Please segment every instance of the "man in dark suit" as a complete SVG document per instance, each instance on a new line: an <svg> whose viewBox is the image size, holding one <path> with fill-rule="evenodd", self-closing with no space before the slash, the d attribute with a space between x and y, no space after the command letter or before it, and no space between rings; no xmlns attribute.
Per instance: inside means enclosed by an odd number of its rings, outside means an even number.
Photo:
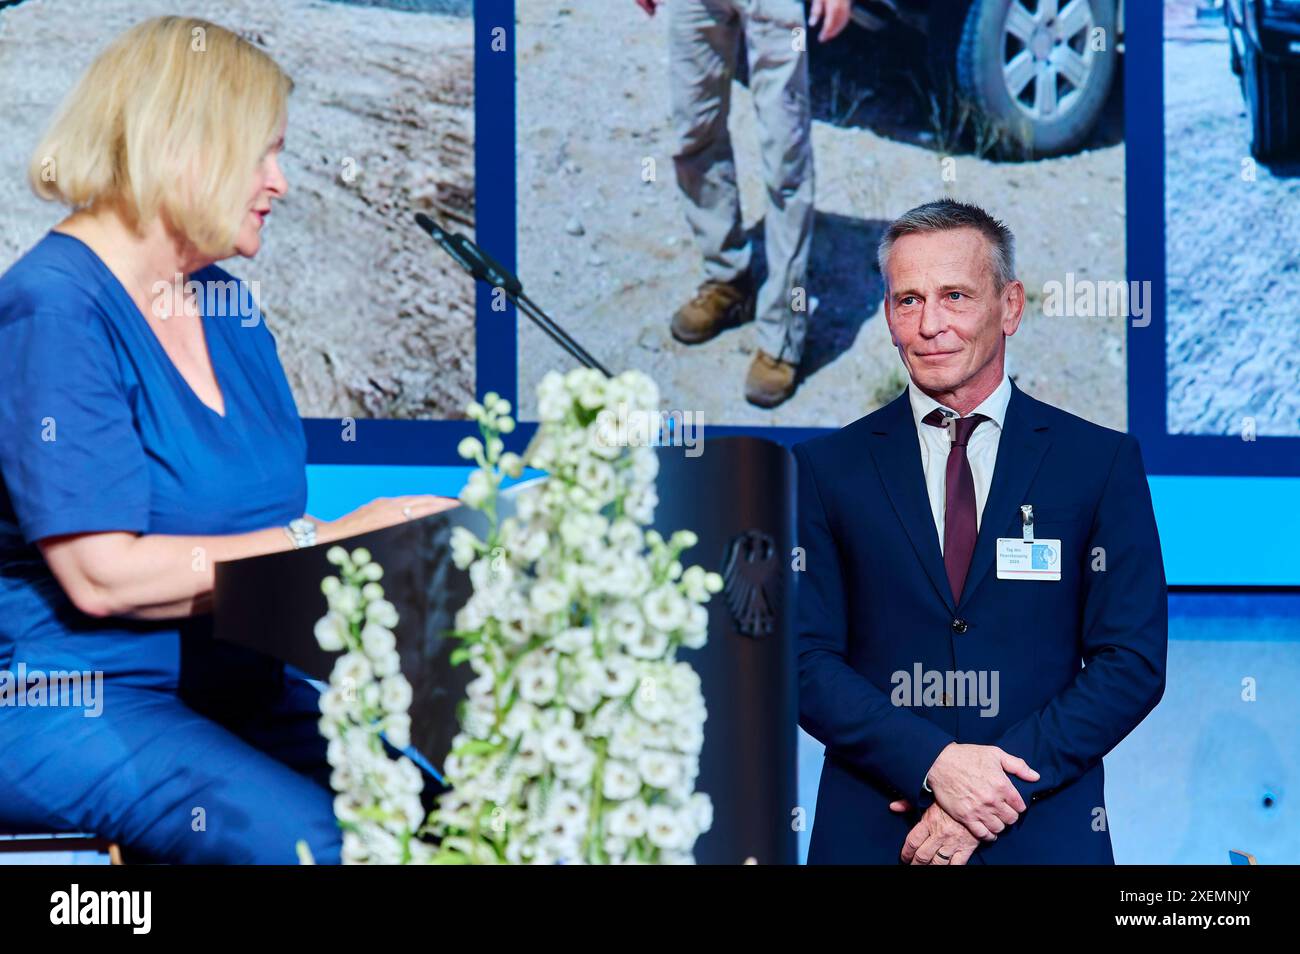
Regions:
<svg viewBox="0 0 1300 954"><path fill-rule="evenodd" d="M1026 293L1014 276L1014 241L1008 229L976 206L945 199L913 209L890 226L879 248L888 327L911 379L906 392L888 405L836 432L798 446L800 544L805 562L799 581L800 724L826 746L809 856L810 863L1114 863L1105 808L1102 758L1152 710L1163 694L1167 644L1166 588L1159 541L1138 443L1132 437L1085 421L1024 394L1005 374L1005 345L1020 323Z"/></svg>

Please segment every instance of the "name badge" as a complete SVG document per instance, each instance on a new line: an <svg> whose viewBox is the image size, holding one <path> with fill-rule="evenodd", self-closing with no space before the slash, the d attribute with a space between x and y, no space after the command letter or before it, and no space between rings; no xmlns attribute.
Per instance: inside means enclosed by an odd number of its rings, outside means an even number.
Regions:
<svg viewBox="0 0 1300 954"><path fill-rule="evenodd" d="M1059 581L1061 577L1061 541L1056 539L1045 539L1027 540L1012 538L997 538L996 567L997 579Z"/></svg>

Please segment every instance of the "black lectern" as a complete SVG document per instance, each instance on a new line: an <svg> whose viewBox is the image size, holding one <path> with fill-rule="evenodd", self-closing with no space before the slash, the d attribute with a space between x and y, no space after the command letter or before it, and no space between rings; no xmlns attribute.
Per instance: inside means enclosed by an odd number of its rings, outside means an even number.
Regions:
<svg viewBox="0 0 1300 954"><path fill-rule="evenodd" d="M791 821L796 802L796 696L791 558L794 541L794 469L791 454L779 444L755 437L728 437L702 442L699 456L689 457L683 447L659 447L658 505L655 526L665 536L683 527L697 532L700 542L682 557L723 575L727 587L709 602L709 636L706 648L681 654L699 672L708 711L697 789L710 795L714 805L714 827L696 843L699 863L796 863L796 841ZM487 527L483 515L460 506L452 510L342 541L350 549L365 545L386 570L382 584L401 617L396 632L403 671L413 686L412 744L439 766L457 729L455 710L473 673L448 661L457 642L446 636L470 592L468 576L452 564L449 541L452 528L463 524L481 535ZM312 628L327 606L319 588L321 578L334 573L322 546L217 564L214 613L216 637L273 655L319 679L327 679L336 655L318 648Z"/></svg>

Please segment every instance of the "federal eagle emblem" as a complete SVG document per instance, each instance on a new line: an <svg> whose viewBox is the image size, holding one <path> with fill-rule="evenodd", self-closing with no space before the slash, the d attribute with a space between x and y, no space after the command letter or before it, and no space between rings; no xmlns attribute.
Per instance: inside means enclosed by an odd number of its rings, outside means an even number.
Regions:
<svg viewBox="0 0 1300 954"><path fill-rule="evenodd" d="M778 591L776 585L778 567L776 543L770 535L755 529L750 529L733 538L728 546L723 565L724 590L723 595L736 629L740 634L754 638L771 636L776 624Z"/></svg>

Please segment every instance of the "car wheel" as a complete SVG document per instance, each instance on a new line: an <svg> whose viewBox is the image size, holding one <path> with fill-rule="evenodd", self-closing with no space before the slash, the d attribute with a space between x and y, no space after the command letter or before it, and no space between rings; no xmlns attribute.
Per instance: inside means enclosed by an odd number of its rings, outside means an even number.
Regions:
<svg viewBox="0 0 1300 954"><path fill-rule="evenodd" d="M970 0L955 43L956 77L961 94L1034 155L1052 155L1076 149L1085 140L1105 107L1118 62L1116 0Z"/></svg>
<svg viewBox="0 0 1300 954"><path fill-rule="evenodd" d="M1297 128L1300 124L1297 115L1297 101L1300 96L1300 84L1297 72L1272 62L1261 56L1254 46L1247 43L1243 65L1243 83L1246 103L1251 123L1251 151L1255 158L1264 161L1294 157L1297 152Z"/></svg>

